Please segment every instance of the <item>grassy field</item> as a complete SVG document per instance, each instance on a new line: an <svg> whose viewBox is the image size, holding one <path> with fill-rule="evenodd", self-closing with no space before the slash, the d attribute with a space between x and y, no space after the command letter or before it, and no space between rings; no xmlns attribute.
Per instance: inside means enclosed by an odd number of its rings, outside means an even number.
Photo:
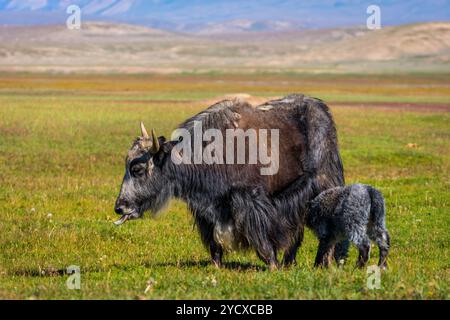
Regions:
<svg viewBox="0 0 450 320"><path fill-rule="evenodd" d="M198 299L449 299L449 261L450 235L449 195L450 125L450 75L413 74L388 76L267 74L241 75L210 74L101 76L82 75L72 76L36 74L0 74L0 299L150 299L181 298ZM356 250L351 249L349 262L343 269L316 270L312 267L317 243L309 230L298 256L299 266L287 270L268 272L253 253L233 253L225 257L225 268L218 270L209 264L209 256L192 227L192 218L183 203L174 200L164 214L156 219L145 218L116 228L112 223L117 217L113 210L123 173L124 158L132 140L139 134L138 125L140 119L166 136L182 120L208 106L205 101L226 94L239 92L268 97L300 92L320 97L329 103L336 120L347 182L371 183L382 190L387 200L387 223L392 239L390 269L382 273L380 290L368 290L366 270L355 270ZM81 267L81 290L67 290L65 271L70 264ZM376 250L370 262L375 263L378 254Z"/></svg>

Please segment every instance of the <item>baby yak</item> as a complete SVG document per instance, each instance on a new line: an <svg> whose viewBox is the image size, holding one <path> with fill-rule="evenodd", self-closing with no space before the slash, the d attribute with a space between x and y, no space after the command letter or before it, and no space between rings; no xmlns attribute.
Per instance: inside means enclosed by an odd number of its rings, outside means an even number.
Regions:
<svg viewBox="0 0 450 320"><path fill-rule="evenodd" d="M307 226L312 229L320 241L315 262L315 266L328 266L330 262L330 258L335 244L343 239L347 239L354 243L359 250L359 257L357 263L357 267L364 267L369 258L370 248L370 240L374 241L378 246L380 252L379 261L379 266L384 269L388 266L386 260L390 245L390 237L385 225L385 205L382 193L371 186L359 184L355 184L349 186L332 188L321 193L311 202L307 218Z"/></svg>

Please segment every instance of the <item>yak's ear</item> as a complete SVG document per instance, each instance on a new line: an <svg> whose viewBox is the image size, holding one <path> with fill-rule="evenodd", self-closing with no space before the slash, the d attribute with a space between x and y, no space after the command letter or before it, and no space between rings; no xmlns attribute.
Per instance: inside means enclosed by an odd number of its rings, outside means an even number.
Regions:
<svg viewBox="0 0 450 320"><path fill-rule="evenodd" d="M158 137L159 144L162 145L167 141L165 137L163 136L159 136L161 137Z"/></svg>
<svg viewBox="0 0 450 320"><path fill-rule="evenodd" d="M170 154L172 150L175 145L182 141L182 137L178 140L170 141L166 141L166 137L159 137L158 139L160 143L160 148L158 152L158 153L153 156L153 160L156 165L161 165L163 162L166 156Z"/></svg>
<svg viewBox="0 0 450 320"><path fill-rule="evenodd" d="M162 151L167 154L168 153L170 153L174 146L183 140L183 139L181 136L178 140L166 141L162 144L161 145Z"/></svg>

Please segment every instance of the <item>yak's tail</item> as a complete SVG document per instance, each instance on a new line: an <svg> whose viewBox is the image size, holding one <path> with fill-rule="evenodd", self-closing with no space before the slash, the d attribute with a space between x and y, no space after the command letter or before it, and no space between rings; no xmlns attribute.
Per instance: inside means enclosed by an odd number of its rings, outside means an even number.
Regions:
<svg viewBox="0 0 450 320"><path fill-rule="evenodd" d="M301 104L298 107L300 127L305 137L308 150L306 151L307 158L303 159L303 167L310 175L319 177L318 181L320 192L330 188L345 185L343 164L340 155L336 129L334 121L328 106L320 99L308 97L304 97Z"/></svg>

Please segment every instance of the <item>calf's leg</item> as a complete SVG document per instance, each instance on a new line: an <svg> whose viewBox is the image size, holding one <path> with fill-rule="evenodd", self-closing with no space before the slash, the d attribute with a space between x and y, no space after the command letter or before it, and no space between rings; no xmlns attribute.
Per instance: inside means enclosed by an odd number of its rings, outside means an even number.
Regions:
<svg viewBox="0 0 450 320"><path fill-rule="evenodd" d="M383 269L387 269L387 257L389 252L390 246L390 237L389 233L385 230L377 237L376 242L379 249L379 259L378 266Z"/></svg>
<svg viewBox="0 0 450 320"><path fill-rule="evenodd" d="M335 245L334 258L337 264L344 264L348 256L349 247L350 245L350 241L346 239L340 242L339 242Z"/></svg>
<svg viewBox="0 0 450 320"><path fill-rule="evenodd" d="M359 242L355 244L358 248L359 252L359 256L356 264L358 268L362 268L366 265L368 260L369 260L370 254L370 242L369 238L365 237Z"/></svg>

